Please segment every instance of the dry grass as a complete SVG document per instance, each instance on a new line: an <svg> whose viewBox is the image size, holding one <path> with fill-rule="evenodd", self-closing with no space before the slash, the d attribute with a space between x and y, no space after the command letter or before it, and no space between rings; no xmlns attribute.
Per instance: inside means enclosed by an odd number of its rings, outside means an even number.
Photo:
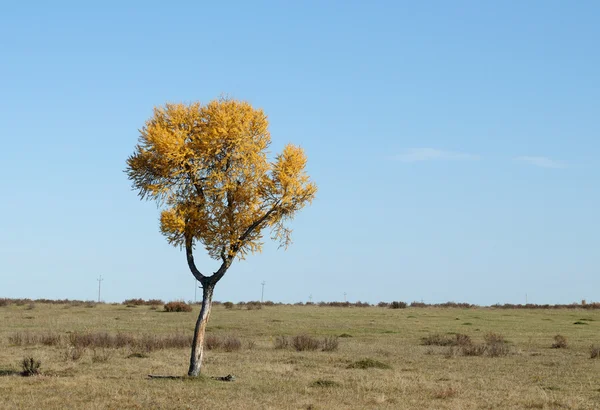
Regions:
<svg viewBox="0 0 600 410"><path fill-rule="evenodd" d="M552 344L552 348L567 348L568 346L567 338L565 336L561 335L558 335L554 336L554 343Z"/></svg>
<svg viewBox="0 0 600 410"><path fill-rule="evenodd" d="M578 309L519 309L459 307L440 307L385 309L376 307L266 306L259 310L227 309L224 304L214 307L207 335L217 340L218 347L206 351L204 371L208 378L174 380L148 380L147 374L184 375L187 371L192 333L199 306L189 313L167 314L143 304L131 309L123 305L98 304L91 310L83 304L46 304L37 300L35 309L27 311L28 300L19 305L15 302L2 307L2 325L0 329L0 384L2 408L104 408L319 409L460 409L516 409L533 408L598 409L598 361L589 357L600 358L597 336L600 330L600 311ZM19 378L20 360L25 356L42 362L41 377ZM290 343L296 335L308 335L320 344L316 350L297 351ZM324 340L332 335L353 335L340 340L340 348L323 352ZM558 333L568 339L568 349L550 349L549 342ZM84 352L78 360L65 360L64 353L68 346L80 346ZM452 342L422 346L422 339L435 334ZM231 374L236 376L236 382L223 383L209 377ZM490 344L510 353L491 358L488 353ZM228 338L238 339L240 348L225 349ZM485 349L483 354L464 355L462 349ZM573 326L574 321L586 322L586 326ZM449 358L444 354L451 348L455 353Z"/></svg>

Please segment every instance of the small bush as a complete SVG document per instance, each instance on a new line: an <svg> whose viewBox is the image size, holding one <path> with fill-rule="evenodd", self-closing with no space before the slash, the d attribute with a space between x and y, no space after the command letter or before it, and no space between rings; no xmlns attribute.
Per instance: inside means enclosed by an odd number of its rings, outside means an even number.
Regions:
<svg viewBox="0 0 600 410"><path fill-rule="evenodd" d="M5 298L0 298L0 307L6 307L10 305L10 300Z"/></svg>
<svg viewBox="0 0 600 410"><path fill-rule="evenodd" d="M153 306L157 306L164 305L165 303L163 300L159 299L151 299L146 302L146 305Z"/></svg>
<svg viewBox="0 0 600 410"><path fill-rule="evenodd" d="M394 309L402 309L407 307L407 303L400 301L393 301L389 306L389 308Z"/></svg>
<svg viewBox="0 0 600 410"><path fill-rule="evenodd" d="M192 310L192 306L183 301L174 301L168 303L164 305L164 311L167 312L191 312Z"/></svg>
<svg viewBox="0 0 600 410"><path fill-rule="evenodd" d="M366 369L370 368L387 369L392 369L390 368L392 367L387 364L373 359L367 358L366 358L353 363L349 365L348 366L349 369Z"/></svg>
<svg viewBox="0 0 600 410"><path fill-rule="evenodd" d="M56 346L60 344L62 339L60 335L51 333L48 333L41 336L40 337L40 343L46 346Z"/></svg>
<svg viewBox="0 0 600 410"><path fill-rule="evenodd" d="M224 302L223 305L225 308L225 309L229 309L229 310L233 309L234 305L232 302L228 301L229 302Z"/></svg>
<svg viewBox="0 0 600 410"><path fill-rule="evenodd" d="M318 340L310 336L306 335L297 335L292 340L292 346L298 351L310 351L318 349L320 344Z"/></svg>
<svg viewBox="0 0 600 410"><path fill-rule="evenodd" d="M209 350L214 350L220 348L222 345L222 340L218 337L214 335L207 335L205 338L205 347Z"/></svg>
<svg viewBox="0 0 600 410"><path fill-rule="evenodd" d="M564 336L559 334L554 337L554 343L552 344L552 348L566 348L568 347L567 338Z"/></svg>
<svg viewBox="0 0 600 410"><path fill-rule="evenodd" d="M462 334L458 333L460 334L456 334L456 339L455 341L457 346L461 347L462 346L467 346L472 345L472 341L470 337L468 335Z"/></svg>
<svg viewBox="0 0 600 410"><path fill-rule="evenodd" d="M486 353L487 349L486 345L480 344L472 344L468 345L465 345L460 347L458 352L464 356L482 356Z"/></svg>
<svg viewBox="0 0 600 410"><path fill-rule="evenodd" d="M246 309L249 310L258 310L262 309L262 305L261 302L255 301L250 301L246 303Z"/></svg>
<svg viewBox="0 0 600 410"><path fill-rule="evenodd" d="M274 345L275 349L285 349L289 347L290 343L288 338L284 336L279 336L275 338Z"/></svg>
<svg viewBox="0 0 600 410"><path fill-rule="evenodd" d="M242 343L239 338L238 338L234 336L228 336L223 340L222 345L224 351L229 352L237 351L241 349L242 345Z"/></svg>
<svg viewBox="0 0 600 410"><path fill-rule="evenodd" d="M26 377L30 376L39 375L40 373L41 361L37 360L36 361L33 357L29 357L22 360L21 365L22 370L21 375Z"/></svg>
<svg viewBox="0 0 600 410"><path fill-rule="evenodd" d="M381 302L378 303L377 306L378 307L384 308L389 307L389 303L381 301Z"/></svg>
<svg viewBox="0 0 600 410"><path fill-rule="evenodd" d="M145 303L144 299L138 298L131 298L133 299L128 299L123 301L122 304L128 306L140 306L145 305Z"/></svg>
<svg viewBox="0 0 600 410"><path fill-rule="evenodd" d="M452 346L456 345L456 340L450 336L438 334L433 334L422 338L422 345L431 346Z"/></svg>
<svg viewBox="0 0 600 410"><path fill-rule="evenodd" d="M332 336L328 336L330 337L325 337L322 341L321 346L321 350L324 351L334 351L338 350L339 344L339 342L338 337Z"/></svg>
<svg viewBox="0 0 600 410"><path fill-rule="evenodd" d="M505 343L503 336L492 332L485 334L484 339L486 343L486 352L488 356L492 357L496 357L505 356L509 354L509 347Z"/></svg>
<svg viewBox="0 0 600 410"><path fill-rule="evenodd" d="M600 346L598 346L592 345L590 348L590 358L593 359L600 358Z"/></svg>

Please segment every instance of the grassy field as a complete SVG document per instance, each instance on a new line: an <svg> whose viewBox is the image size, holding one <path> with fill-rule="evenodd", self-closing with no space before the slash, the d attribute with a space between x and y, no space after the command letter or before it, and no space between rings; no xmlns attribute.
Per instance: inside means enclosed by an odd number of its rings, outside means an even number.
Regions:
<svg viewBox="0 0 600 410"><path fill-rule="evenodd" d="M197 305L191 313L168 313L145 306L101 305L79 306L37 304L0 307L0 408L93 408L297 409L600 409L600 359L590 359L590 345L600 345L600 311L576 309L510 310L491 308L346 308L307 306L270 306L257 310L214 308L209 326L209 334L217 338L242 341L240 350L218 348L208 351L203 370L205 378L176 380L147 378L149 374L182 375L186 374L190 350L186 347L147 347L143 341L190 337L198 312ZM275 349L282 336L293 337L302 333L319 339L341 335L338 350L296 351L293 347ZM475 346L482 346L489 331L504 336L505 341L498 357L491 356L486 348L469 353L458 346L423 345L423 337L444 344L454 342L456 333L468 335ZM140 342L117 348L99 347L76 348L70 345L73 335L104 333ZM26 356L41 361L41 376L20 377L20 362ZM566 336L567 348L551 348L556 334ZM235 382L223 382L209 378L229 374L237 376ZM390 368L361 368L377 363Z"/></svg>

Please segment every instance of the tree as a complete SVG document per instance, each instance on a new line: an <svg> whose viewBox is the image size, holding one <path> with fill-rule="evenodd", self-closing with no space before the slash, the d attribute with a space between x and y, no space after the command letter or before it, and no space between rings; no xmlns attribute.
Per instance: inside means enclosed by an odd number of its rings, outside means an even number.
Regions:
<svg viewBox="0 0 600 410"><path fill-rule="evenodd" d="M140 131L139 142L133 154L128 158L126 172L141 199L156 200L161 208L160 229L170 244L185 249L188 267L203 289L202 305L195 328L188 376L199 376L202 364L205 330L211 312L212 298L215 286L228 270L235 258L244 259L248 254L261 251L263 231L269 227L273 238L286 248L291 242L291 231L286 225L298 211L314 199L317 188L305 172L306 156L300 147L288 144L271 163L266 156L270 141L267 118L262 110L253 108L249 103L230 99L219 99L206 104L169 104L154 109L154 114ZM220 261L220 268L210 275L202 273L195 264L194 253L197 244L201 244L211 258Z"/></svg>

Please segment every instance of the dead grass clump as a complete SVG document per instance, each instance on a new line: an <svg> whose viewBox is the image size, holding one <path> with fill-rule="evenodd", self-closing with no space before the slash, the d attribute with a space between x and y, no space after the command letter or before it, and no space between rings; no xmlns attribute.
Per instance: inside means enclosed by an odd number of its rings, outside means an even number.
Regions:
<svg viewBox="0 0 600 410"><path fill-rule="evenodd" d="M600 358L600 346L598 346L592 345L590 348L590 358L593 359Z"/></svg>
<svg viewBox="0 0 600 410"><path fill-rule="evenodd" d="M321 350L324 351L330 352L331 351L337 351L339 346L339 342L338 337L334 336L328 336L323 339L321 343Z"/></svg>
<svg viewBox="0 0 600 410"><path fill-rule="evenodd" d="M391 369L391 366L385 363L370 358L366 358L355 362L350 364L347 368L352 369L366 369L370 368L385 369Z"/></svg>
<svg viewBox="0 0 600 410"><path fill-rule="evenodd" d="M60 344L62 340L61 336L57 334L52 333L48 333L40 336L39 341L42 345L49 346L56 346Z"/></svg>
<svg viewBox="0 0 600 410"><path fill-rule="evenodd" d="M310 336L306 335L299 335L292 338L292 346L298 351L310 351L317 350L320 344L318 340Z"/></svg>
<svg viewBox="0 0 600 410"><path fill-rule="evenodd" d="M164 305L164 311L167 312L191 312L192 310L192 306L183 301L174 301L168 303Z"/></svg>
<svg viewBox="0 0 600 410"><path fill-rule="evenodd" d="M566 348L568 347L567 338L564 336L559 334L554 337L554 343L552 344L552 348Z"/></svg>
<svg viewBox="0 0 600 410"><path fill-rule="evenodd" d="M8 336L9 344L16 346L22 346L33 345L37 343L35 336L28 332L17 332Z"/></svg>
<svg viewBox="0 0 600 410"><path fill-rule="evenodd" d="M472 344L468 345L464 345L459 348L458 352L464 356L482 356L486 353L487 349L487 346L482 344Z"/></svg>
<svg viewBox="0 0 600 410"><path fill-rule="evenodd" d="M446 387L441 389L434 392L433 397L436 399L447 399L455 397L458 393L457 389L456 389L452 387Z"/></svg>
<svg viewBox="0 0 600 410"><path fill-rule="evenodd" d="M455 340L456 346L460 346L458 347L472 345L473 343L469 335L461 334L459 333L455 335L456 339Z"/></svg>
<svg viewBox="0 0 600 410"><path fill-rule="evenodd" d="M432 334L422 338L422 345L429 346L452 346L456 345L456 340L450 336L446 335L436 334Z"/></svg>
<svg viewBox="0 0 600 410"><path fill-rule="evenodd" d="M489 357L494 357L507 356L509 353L509 347L505 343L504 337L498 333L488 332L484 337L486 345L486 352Z"/></svg>
<svg viewBox="0 0 600 410"><path fill-rule="evenodd" d="M223 350L227 352L231 352L240 350L242 346L242 343L240 339L234 336L228 336L223 340L222 344Z"/></svg>
<svg viewBox="0 0 600 410"><path fill-rule="evenodd" d="M275 338L274 345L275 349L285 349L289 347L290 343L289 339L285 336L279 336Z"/></svg>
<svg viewBox="0 0 600 410"><path fill-rule="evenodd" d="M85 348L80 346L67 345L64 350L63 353L63 358L67 361L76 361L80 360L83 356L85 352Z"/></svg>
<svg viewBox="0 0 600 410"><path fill-rule="evenodd" d="M22 360L21 365L22 370L21 375L25 377L32 376L41 374L40 373L41 361L36 360L32 357L27 357Z"/></svg>
<svg viewBox="0 0 600 410"><path fill-rule="evenodd" d="M205 338L205 347L209 350L214 350L220 348L222 344L222 340L218 337L214 335L207 335Z"/></svg>

